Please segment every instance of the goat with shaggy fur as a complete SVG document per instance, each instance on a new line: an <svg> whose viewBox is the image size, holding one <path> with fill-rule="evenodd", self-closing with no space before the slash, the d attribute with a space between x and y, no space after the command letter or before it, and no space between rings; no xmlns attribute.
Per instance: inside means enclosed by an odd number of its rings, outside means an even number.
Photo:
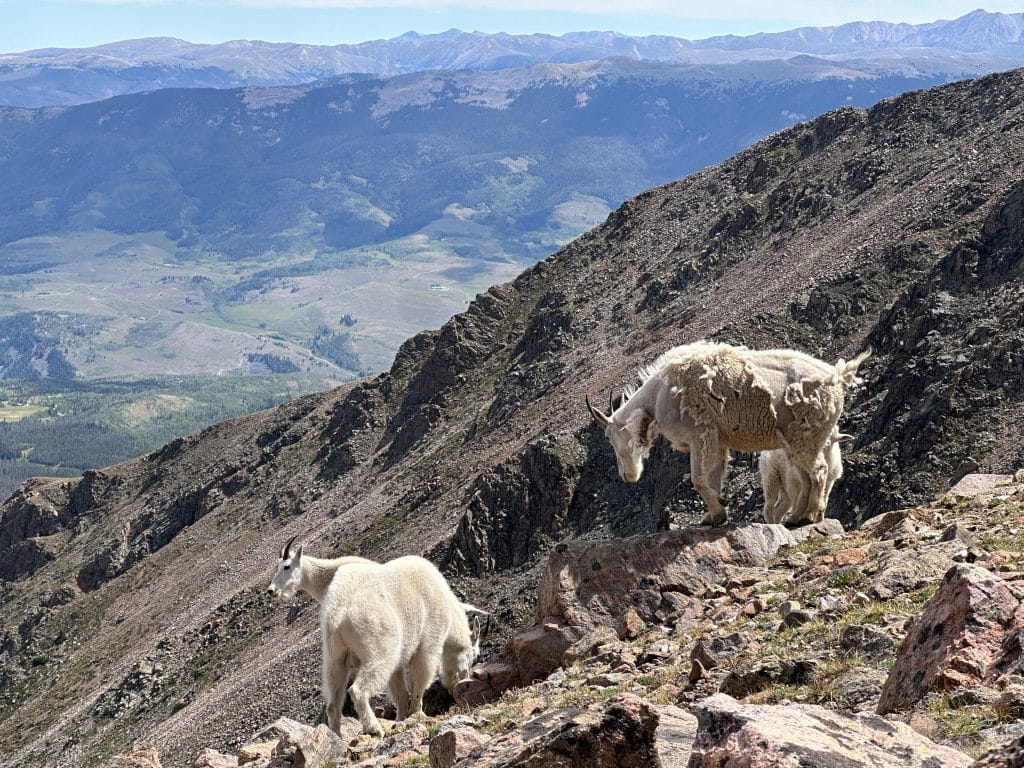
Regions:
<svg viewBox="0 0 1024 768"><path fill-rule="evenodd" d="M615 450L620 477L627 482L637 482L654 439L662 433L676 450L690 450L691 480L709 509L701 523L719 526L727 519L721 491L728 467L729 450L755 451L783 449L789 462L806 473L808 481L792 501L794 508L807 510L809 515L819 517L823 514L828 473L825 447L843 408L846 390L858 382L857 369L869 352L849 362L840 359L834 366L793 349L752 350L726 344L702 341L671 348L641 373L641 383L608 415L586 402L589 410Z"/></svg>

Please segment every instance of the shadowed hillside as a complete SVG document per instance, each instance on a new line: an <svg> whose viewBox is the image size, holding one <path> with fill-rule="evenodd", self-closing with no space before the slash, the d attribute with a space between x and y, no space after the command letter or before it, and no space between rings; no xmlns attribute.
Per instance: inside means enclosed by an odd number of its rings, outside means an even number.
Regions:
<svg viewBox="0 0 1024 768"><path fill-rule="evenodd" d="M1024 181L1017 160L1024 150L1024 70L887 100L869 111L844 109L770 137L725 163L631 199L599 226L507 284L490 289L439 330L420 334L402 345L390 372L185 437L148 456L73 480L33 480L4 503L0 539L3 603L0 738L14 764L57 754L62 765L87 765L141 737L181 763L200 746L233 744L281 713L314 721L321 702L314 604L288 610L263 594L279 545L292 533L306 538L315 552L357 552L377 559L416 551L444 564L466 596L495 611L506 630L529 622L539 557L559 538L619 536L653 530L661 519L691 525L702 513L680 457L659 442L641 482L627 487L615 475L613 455L582 407L586 392L603 399L667 346L706 337L760 347L792 345L832 361L871 346L875 354L861 369L867 381L848 404L841 426L856 437L828 513L846 524L935 495L968 470L1008 471L1023 462L1020 410L1024 384L1021 329ZM739 456L728 488L733 519L751 518L758 506L749 457Z"/></svg>

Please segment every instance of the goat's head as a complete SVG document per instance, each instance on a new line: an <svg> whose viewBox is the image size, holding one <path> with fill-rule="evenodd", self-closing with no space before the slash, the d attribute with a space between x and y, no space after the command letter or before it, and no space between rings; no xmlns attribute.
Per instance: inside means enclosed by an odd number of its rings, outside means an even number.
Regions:
<svg viewBox="0 0 1024 768"><path fill-rule="evenodd" d="M451 665L446 665L442 672L442 684L451 693L456 683L470 678L472 667L479 655L481 640L487 633L490 627L490 614L468 603L460 603L461 607L466 614L470 628L470 645L460 648Z"/></svg>
<svg viewBox="0 0 1024 768"><path fill-rule="evenodd" d="M293 546L297 537L293 536L282 549L278 562L277 571L267 589L270 594L275 595L287 600L293 598L298 590L302 580L301 565L302 545Z"/></svg>
<svg viewBox="0 0 1024 768"><path fill-rule="evenodd" d="M644 461L649 454L654 434L652 427L653 421L649 413L643 408L627 407L628 399L622 395L617 398L610 398L610 412L606 414L592 405L587 397L586 404L594 420L603 430L606 437L615 451L619 477L626 482L633 483L638 481L643 471Z"/></svg>

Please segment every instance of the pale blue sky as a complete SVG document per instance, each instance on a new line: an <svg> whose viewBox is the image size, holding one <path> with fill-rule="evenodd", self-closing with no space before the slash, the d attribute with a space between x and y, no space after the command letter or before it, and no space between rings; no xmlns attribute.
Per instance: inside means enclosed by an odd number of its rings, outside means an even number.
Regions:
<svg viewBox="0 0 1024 768"><path fill-rule="evenodd" d="M464 5L424 0L35 0L0 0L0 53L47 47L83 47L130 38L168 36L204 43L240 39L333 44L394 37L410 30L431 34L453 28L469 31L560 34L580 30L613 30L628 34L665 34L694 39L720 34L747 34L760 31L779 31L800 26L831 26L851 21L874 20L915 23L955 18L978 7L977 0L873 0L853 2L846 0L719 0L713 3L670 0L482 0ZM1024 12L1024 0L988 0L984 7L988 11Z"/></svg>

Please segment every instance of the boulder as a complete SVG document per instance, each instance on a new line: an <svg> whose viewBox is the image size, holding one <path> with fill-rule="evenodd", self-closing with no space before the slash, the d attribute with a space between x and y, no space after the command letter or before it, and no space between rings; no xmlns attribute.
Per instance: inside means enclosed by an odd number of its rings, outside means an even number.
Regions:
<svg viewBox="0 0 1024 768"><path fill-rule="evenodd" d="M531 627L511 637L506 646L506 653L513 661L520 684L529 684L543 679L562 665L566 653L585 633L578 627L564 625L552 622L546 622Z"/></svg>
<svg viewBox="0 0 1024 768"><path fill-rule="evenodd" d="M947 691L981 681L1002 658L1004 641L1018 635L1024 627L1024 606L1005 581L977 565L960 563L948 570L935 594L926 603L898 649L895 663L883 688L877 710L881 714L909 709L930 691Z"/></svg>
<svg viewBox="0 0 1024 768"><path fill-rule="evenodd" d="M647 625L633 607L628 607L620 617L616 624L615 630L619 639L621 640L636 639L644 630Z"/></svg>
<svg viewBox="0 0 1024 768"><path fill-rule="evenodd" d="M800 704L778 705L745 705L724 694L716 694L693 705L699 725L688 768L781 768L785 766L840 766L850 768L968 768L973 759L961 752L935 743L917 733L906 724L887 720L877 715L863 714L848 716L816 705Z"/></svg>
<svg viewBox="0 0 1024 768"><path fill-rule="evenodd" d="M325 725L321 724L312 729L308 734L302 736L294 743L295 749L292 761L294 768L320 768L325 764L340 764L347 763L349 759L348 750L348 742L351 737L343 738L333 732Z"/></svg>
<svg viewBox="0 0 1024 768"><path fill-rule="evenodd" d="M453 694L456 703L460 706L477 706L498 699L506 690L520 685L517 669L511 665L499 662L490 662L474 667L471 673L471 678L456 683Z"/></svg>
<svg viewBox="0 0 1024 768"><path fill-rule="evenodd" d="M455 765L459 768L491 768L515 766L557 766L561 768L648 768L659 764L656 739L659 717L656 709L635 695L623 694L607 701L594 704L582 709L566 708L551 710L526 722L519 728L491 739Z"/></svg>
<svg viewBox="0 0 1024 768"><path fill-rule="evenodd" d="M1020 488L1013 475L975 473L964 476L950 489L949 493L956 496L971 497L1003 495L1010 495Z"/></svg>
<svg viewBox="0 0 1024 768"><path fill-rule="evenodd" d="M281 717L260 729L252 738L251 742L288 740L293 742L313 731L313 727L287 717Z"/></svg>
<svg viewBox="0 0 1024 768"><path fill-rule="evenodd" d="M192 764L192 768L236 768L240 765L240 761L238 757L220 752L211 748L205 748L198 753Z"/></svg>
<svg viewBox="0 0 1024 768"><path fill-rule="evenodd" d="M993 749L980 756L971 767L973 768L1024 768L1024 734L1009 742Z"/></svg>
<svg viewBox="0 0 1024 768"><path fill-rule="evenodd" d="M431 739L429 745L429 761L431 768L450 768L458 761L468 756L472 750L486 742L489 738L470 727L464 726L440 732Z"/></svg>
<svg viewBox="0 0 1024 768"><path fill-rule="evenodd" d="M844 627L840 634L840 647L845 650L861 654L867 659L876 660L884 659L892 655L896 647L896 642L891 633L881 628L867 625L854 624Z"/></svg>
<svg viewBox="0 0 1024 768"><path fill-rule="evenodd" d="M426 754L429 736L426 726L414 720L405 720L396 725L395 731L385 737L372 751L373 756L382 756L393 757L415 753L421 753Z"/></svg>
<svg viewBox="0 0 1024 768"><path fill-rule="evenodd" d="M268 760L274 755L278 742L277 740L268 740L249 744L242 746L239 750L237 764L242 765L262 759Z"/></svg>

